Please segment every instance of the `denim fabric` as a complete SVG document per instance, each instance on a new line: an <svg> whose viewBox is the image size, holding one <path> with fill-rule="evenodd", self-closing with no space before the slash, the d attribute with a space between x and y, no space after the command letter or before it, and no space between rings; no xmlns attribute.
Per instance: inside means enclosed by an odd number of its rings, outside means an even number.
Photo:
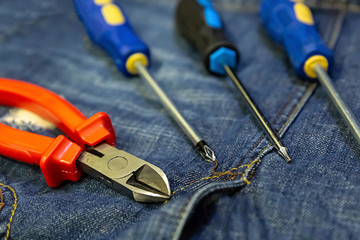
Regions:
<svg viewBox="0 0 360 240"><path fill-rule="evenodd" d="M168 177L173 195L166 204L145 204L136 202L85 175L79 182L67 182L57 189L48 188L39 168L0 157L0 236L4 238L25 239L167 239L175 238L215 239L356 239L360 232L359 174L360 164L360 151L351 134L327 97L323 88L299 79L294 74L283 50L268 38L263 28L257 10L258 1L230 0L214 1L222 11L230 37L242 52L242 59L237 72L249 92L283 139L293 160L288 166L274 150L229 79L211 76L207 74L198 56L175 31L173 21L176 0L120 0L138 34L152 49L152 65L150 71L188 121L210 145L218 156L219 166L204 161L180 129L172 120L149 87L139 78L127 79L119 73L109 56L90 42L82 25L77 18L71 0L2 0L0 4L0 76L32 82L49 89L63 96L89 117L102 110L110 115L117 135L116 146L161 168ZM360 25L359 2L352 0L349 4L342 30L335 48L336 61L332 76L338 89L357 117L360 118L359 53ZM326 41L330 40L343 3L317 0L308 2L318 8L314 12L319 31ZM13 122L8 120L10 108L0 107L0 122L25 130L54 137L61 132L41 127L34 121Z"/></svg>

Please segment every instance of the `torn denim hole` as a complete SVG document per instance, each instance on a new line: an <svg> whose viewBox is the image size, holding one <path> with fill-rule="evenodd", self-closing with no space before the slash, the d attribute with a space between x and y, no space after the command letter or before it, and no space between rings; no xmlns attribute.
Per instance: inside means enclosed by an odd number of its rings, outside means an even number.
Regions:
<svg viewBox="0 0 360 240"><path fill-rule="evenodd" d="M7 114L1 118L0 119L1 122L11 126L12 127L22 130L26 131L27 130L34 132L38 130L44 129L51 130L56 129L56 126L50 122L35 114L27 110L18 108L11 108Z"/></svg>

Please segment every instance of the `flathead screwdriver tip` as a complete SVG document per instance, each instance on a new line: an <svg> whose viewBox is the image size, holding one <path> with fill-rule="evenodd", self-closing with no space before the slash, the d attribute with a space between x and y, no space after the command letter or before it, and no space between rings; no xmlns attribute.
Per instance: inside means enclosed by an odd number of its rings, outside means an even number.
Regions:
<svg viewBox="0 0 360 240"><path fill-rule="evenodd" d="M206 161L210 162L214 162L216 161L216 157L213 150L210 148L204 140L202 140L196 144L196 146L199 151L201 155Z"/></svg>
<svg viewBox="0 0 360 240"><path fill-rule="evenodd" d="M289 156L287 152L287 148L285 147L280 147L280 149L278 151L279 154L284 158L287 163L290 163L291 162L291 158Z"/></svg>

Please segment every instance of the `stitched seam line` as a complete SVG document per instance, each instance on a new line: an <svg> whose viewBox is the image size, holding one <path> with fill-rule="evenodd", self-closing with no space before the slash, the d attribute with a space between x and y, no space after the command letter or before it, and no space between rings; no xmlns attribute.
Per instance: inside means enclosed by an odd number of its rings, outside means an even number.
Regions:
<svg viewBox="0 0 360 240"><path fill-rule="evenodd" d="M296 93L297 92L299 87L296 87L295 89L289 97L287 101L286 101L284 105L279 111L275 117L274 120L273 119L271 123L273 126L276 122L281 116L283 112L290 103L293 98L293 97ZM245 160L252 151L253 150L255 149L266 136L264 133L258 140L248 151L242 158L239 162L241 162ZM214 171L217 167L216 165L212 170L215 175L215 171Z"/></svg>
<svg viewBox="0 0 360 240"><path fill-rule="evenodd" d="M262 150L257 156L254 161L248 164L242 165L236 168L231 168L234 169L239 169L246 166L246 170L242 173L242 176L240 180L243 180L246 184L250 184L251 183L248 179L244 178L245 174L252 168L252 166L260 161L260 156L265 152L271 148L273 148L272 144L270 144ZM279 134L285 129L287 124L291 121L294 115L298 112L298 108L300 107L299 103L305 100L303 98L307 98L308 92L314 90L312 84L308 84L308 86L305 92L299 102L295 107L290 116L282 127L279 132ZM186 204L183 207L180 213L178 218L176 227L175 227L172 235L173 237L179 225L181 219L185 211L187 205L190 201L194 195L190 197ZM193 183L189 184L184 187L180 189L175 190L172 195L178 191L181 191L190 186L194 184L204 180L213 179L218 177L220 176L209 176L211 177L206 177L199 180ZM163 204L166 204L167 200L166 202Z"/></svg>
<svg viewBox="0 0 360 240"><path fill-rule="evenodd" d="M287 128L287 124L292 122L293 118L299 110L300 107L305 105L305 104L307 100L315 89L317 85L316 83L314 84L308 84L306 90L300 100L296 105L292 112L292 113L280 130L279 135L283 130ZM246 171L255 171L255 170L251 168L255 163L259 163L260 159L258 159L261 155L264 151L265 152L272 147L272 143L270 145L261 151L258 156L250 165L245 171L245 172L242 176L242 178L244 178L245 173L246 175ZM186 208L187 204L182 208L181 216L178 218L177 223L178 223L175 228L173 233L172 236L174 236L179 226L182 215L183 215ZM250 182L243 179L246 183L249 184ZM191 200L194 195L190 198Z"/></svg>
<svg viewBox="0 0 360 240"><path fill-rule="evenodd" d="M4 205L3 195L1 189L0 190L0 212L2 208L5 204Z"/></svg>
<svg viewBox="0 0 360 240"><path fill-rule="evenodd" d="M278 112L274 119L271 123L273 125L275 124L277 120L281 117L284 111L294 97L298 91L299 86L298 85L290 95L288 99L283 106ZM255 149L266 136L264 133L258 140L248 151L242 158L239 162L241 162L245 160L251 152L254 148ZM246 163L245 165L238 167L233 168L227 171L223 172L224 173L223 175L227 174L232 175L233 181L234 178L240 174L232 173L231 172L231 171L236 170L242 167L247 165ZM212 173L216 175L218 174L222 174L215 171L215 170L218 166L218 162L216 162L216 166L212 169ZM306 96L306 92L310 89L306 89L305 93L302 98L302 99L300 99L299 103L302 102L304 97ZM296 114L296 111L293 111L292 115L290 115L289 119L293 118L291 117ZM280 130L280 131L285 128L283 126ZM288 123L289 121L285 122Z"/></svg>
<svg viewBox="0 0 360 240"><path fill-rule="evenodd" d="M301 102L302 102L308 98L308 94L313 91L317 85L316 83L307 83L307 88L300 100L299 99L298 103L293 110L291 115L289 117L286 122L281 128L278 133L279 134L286 128L288 123L292 121L294 116L298 111L298 109L302 106ZM217 178L226 174L235 174L230 172L239 169L243 167L247 166L247 164L240 166L221 173L218 173L214 171L217 166L217 164L213 169L213 173L217 174L216 176L212 176L206 177L186 185L186 186L176 190L172 193L173 196L176 192L181 191L190 186L194 184L202 181L205 180ZM271 122L274 123L281 115L281 114L285 109L290 102L294 94L293 92L289 97L285 104L280 110L273 121ZM264 134L250 149L245 155L242 159L246 158L250 151L260 144L261 140L264 138ZM265 151L272 147L272 144L270 144L269 147L264 149L260 154ZM248 167L243 174L242 172L242 177L246 174L246 170L248 170ZM295 88L294 93L295 92L297 88ZM260 156L258 155L257 159ZM256 162L252 162L253 164ZM167 203L166 201L165 204Z"/></svg>
<svg viewBox="0 0 360 240"><path fill-rule="evenodd" d="M284 105L279 111L272 122L272 124L273 126L276 122L281 116L283 112L290 103L294 96L298 90L299 87L296 87L295 89L289 97L287 101L286 101ZM249 164L247 164L237 167L231 169L222 173L216 172L215 169L216 169L218 165L217 163L213 170L212 169L213 174L218 175L218 174L225 175L227 174L232 175L232 180L234 180L236 176L240 175L237 173L233 173L230 171L238 170L238 169L248 165ZM258 140L249 150L245 155L240 161L240 162L245 160L251 152L252 150L256 148L265 137L267 135L262 135ZM246 169L243 175L242 173L242 177L246 173ZM250 183L247 179L245 180ZM306 96L306 94L303 95ZM293 115L289 116L292 117L292 116Z"/></svg>
<svg viewBox="0 0 360 240"><path fill-rule="evenodd" d="M181 211L177 220L177 224L173 231L172 238L172 240L180 223L180 221L182 217L185 212L186 208L188 204L192 199L194 196L193 194L186 203L181 210ZM247 170L246 168L245 173L252 165L259 161L258 157L254 160L254 161L246 165L243 165L239 167L247 166ZM260 156L266 149L264 149L264 150L260 152L258 156ZM247 184L250 183L248 180L244 180ZM214 177L209 177L211 178L215 178L218 176L212 176Z"/></svg>
<svg viewBox="0 0 360 240"><path fill-rule="evenodd" d="M274 148L273 147L272 142L271 144L262 150L258 155L254 161L250 163L248 168L246 169L244 173L242 173L242 177L241 179L245 181L248 184L250 184L250 182L248 179L244 178L244 176L248 171L256 162L260 161L260 159L258 159L262 154L263 153L270 149ZM284 129L285 129L289 122L293 119L294 115L298 112L298 108L300 107L300 104L297 104L293 110L292 113L289 117L285 123L279 131L278 134L281 134ZM310 83L307 89L302 97L299 102L299 103L303 101L305 97L306 99L309 91L313 91L314 89L312 85Z"/></svg>
<svg viewBox="0 0 360 240"><path fill-rule="evenodd" d="M242 168L246 167L246 169L241 173L237 173L237 175L242 175L241 180L244 180L247 184L251 184L250 183L249 179L244 178L245 175L252 166L256 163L260 161L259 157L266 151L274 147L270 144L260 152L255 159L255 160L250 163L246 164L233 168L218 175L205 177L200 179L174 191L172 194L173 195L177 192L182 191L189 187L190 186L205 180L208 180L215 179L227 174L228 172L241 169ZM301 105L297 104L289 117L285 123L281 128L278 133L279 134L285 129L287 125L298 111L299 106ZM305 100L303 99L307 98L308 92L314 90L312 84L308 84L308 86L305 92L299 102L299 103ZM165 201L164 204L165 204L169 201ZM256 142L259 144L261 141ZM263 137L259 139L261 140Z"/></svg>
<svg viewBox="0 0 360 240"><path fill-rule="evenodd" d="M7 230L5 238L5 240L7 240L9 236L10 232L11 225L13 218L14 215L17 207L17 195L14 189L8 185L6 185L2 183L0 183L0 186L7 188L12 192L14 199L14 201L12 205L13 207L9 221L9 223L7 225Z"/></svg>
<svg viewBox="0 0 360 240"><path fill-rule="evenodd" d="M183 187L177 189L171 194L173 195L177 192L185 190L187 187L205 180L215 179L230 173L232 171L238 170L244 167L247 167L244 172L242 176L246 173L246 169L247 171L249 167L255 163L253 160L253 162L235 167L230 169L230 170L223 172L212 172L216 174L215 176L211 176L205 177L188 184ZM261 136L258 140L250 149L245 155L242 159L243 160L250 154L251 150L252 150L258 146L265 136L266 135ZM281 108L281 109L274 120L272 121L274 122L279 118L286 107L291 101L291 100L286 101L286 102L285 106ZM285 123L286 125L289 121L297 111L298 105L296 105L295 109L292 114L289 118L287 122ZM308 94L305 94L309 91L308 87L302 98ZM285 128L285 124L280 130L280 132ZM291 94L289 98L293 98L294 94ZM261 151L259 155L261 155L267 148L265 150ZM164 202L165 205L168 201L168 200ZM296 86L295 90L299 89ZM272 147L270 145L268 148ZM302 100L298 101L301 102L301 101ZM249 183L248 179L247 180Z"/></svg>
<svg viewBox="0 0 360 240"><path fill-rule="evenodd" d="M285 129L287 128L287 124L292 122L293 118L297 113L298 112L300 107L305 105L305 104L307 100L315 89L317 85L318 84L310 84L312 83L308 84L306 90L299 101L298 102L292 112L292 113L285 123L281 128L279 132L279 134ZM247 184L251 183L246 179L244 179L244 177L247 171L255 171L251 168L255 163L259 163L261 154L265 152L269 149L273 147L271 143L270 145L262 150L258 155L253 162L251 162L243 174L241 179L244 180ZM178 218L176 227L174 229L172 236L174 237L178 227L179 227L180 221L185 211L187 205L186 203L182 209L180 216ZM191 200L194 195L192 195L187 203Z"/></svg>

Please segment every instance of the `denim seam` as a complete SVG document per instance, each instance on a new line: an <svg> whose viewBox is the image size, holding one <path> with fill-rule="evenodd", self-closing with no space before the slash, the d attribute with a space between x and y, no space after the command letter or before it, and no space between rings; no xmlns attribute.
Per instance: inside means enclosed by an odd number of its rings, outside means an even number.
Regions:
<svg viewBox="0 0 360 240"><path fill-rule="evenodd" d="M309 97L314 90L315 89L313 84L309 84L306 90L303 95L303 96L293 110L291 114L287 120L277 134L281 135L285 132L290 125L292 121L296 118L297 114L300 110L305 104L305 103L309 98ZM255 174L255 171L257 167L261 162L261 158L264 156L274 148L271 142L270 144L261 151L257 157L252 163L245 173L241 176L244 178L244 181L248 181L250 183L249 179L244 175L249 175L249 173L251 173L250 178ZM303 102L303 104L299 103ZM258 159L258 161L255 160Z"/></svg>
<svg viewBox="0 0 360 240"><path fill-rule="evenodd" d="M290 116L285 123L284 123L279 131L279 135L283 135L289 127L306 103L316 88L318 84L316 83L308 83L306 89L304 93L291 112ZM261 159L269 152L273 149L272 143L270 144L262 150L255 159L255 160L250 163L248 167L242 175L241 179L239 181L241 184L241 180L249 184L250 182L248 176L253 177L257 168L261 163ZM182 222L182 225L180 226L181 219L183 216L187 206L186 203L184 207L183 207L181 216L179 216L177 223L178 223L175 227L175 229L172 235L174 240L176 232L178 238L181 233L179 227L183 228L186 222L185 218ZM190 199L194 198L197 194L195 193ZM287 105L291 100L284 104ZM329 23L326 27L330 27ZM235 181L227 181L230 182L237 182ZM189 213L186 218L190 215ZM281 108L285 109L286 107ZM186 202L189 203L190 201Z"/></svg>
<svg viewBox="0 0 360 240"><path fill-rule="evenodd" d="M241 179L245 181L248 184L250 184L249 178L245 177L245 175L249 175L248 173L252 171L251 178L255 173L254 171L257 169L253 166L258 166L261 162L262 157L264 157L266 153L270 152L273 148L274 148L272 143L271 143L261 151L255 159L255 160L248 164L247 163L248 166L242 174L241 172L242 176ZM278 132L279 135L284 133L287 129L289 125L296 117L300 109L300 105L298 105L302 102L306 102L309 97L308 91L309 92L313 92L314 88L313 89L310 83L307 88L299 102L296 104L294 109L292 110L291 114ZM283 110L278 112L283 112L286 107L283 107ZM290 101L289 102L284 105L288 105ZM261 142L260 140L259 143Z"/></svg>
<svg viewBox="0 0 360 240"><path fill-rule="evenodd" d="M8 185L6 185L0 182L0 186L5 187L3 188L7 188L12 192L14 199L12 206L13 206L13 210L11 211L11 215L9 221L9 223L7 225L7 230L5 238L5 240L7 240L9 237L11 225L15 212L17 208L17 195L14 189Z"/></svg>
<svg viewBox="0 0 360 240"><path fill-rule="evenodd" d="M188 184L181 188L179 188L172 193L173 196L176 192L181 191L194 184L201 182L201 181L213 179L222 177L223 176L229 174L227 173L234 170L238 170L242 168L246 167L246 168L243 173L244 174L246 173L247 169L249 169L253 163L254 165L254 163L259 160L256 158L257 159L252 162L236 167L233 168L227 171L219 173L216 173L219 175L205 177L198 180L194 182ZM246 178L246 183L250 183ZM166 201L164 204L165 204L168 202ZM262 153L261 151L260 155Z"/></svg>
<svg viewBox="0 0 360 240"><path fill-rule="evenodd" d="M299 86L297 86L293 92L292 90L292 92L283 106L278 112L273 120L272 120L271 124L274 125L282 115L283 112L290 103L294 96L298 91ZM259 138L257 142L256 141L252 147L251 146L247 153L243 156L239 162L239 163L245 161L248 157L251 152L266 138L266 135L264 134ZM239 168L242 166L238 167ZM230 171L233 169L229 170Z"/></svg>
<svg viewBox="0 0 360 240"><path fill-rule="evenodd" d="M172 196L176 193L184 190L188 187L205 180L209 180L219 178L225 175L232 175L233 177L232 181L233 180L238 176L240 175L244 176L251 165L255 163L254 161L249 163L234 167L229 170L222 172L216 172L215 170L218 165L216 162L216 165L212 171L213 176L207 176L195 181L188 184L183 187L179 188L174 191L173 190ZM272 122L273 125L281 116L283 112L290 103L297 91L299 87L297 86L290 96L283 106L278 112L275 118ZM241 159L240 162L245 160L252 151L265 139L265 135L262 135L258 140ZM233 170L240 171L238 170L245 167L247 167L244 172L238 173L240 172L232 173ZM293 112L293 113L290 117L290 118L294 117L292 116L297 112ZM284 125L280 130L280 132L284 129ZM305 93L309 90L307 89L304 94L305 97ZM248 179L244 180L248 183ZM289 121L289 120L285 123L286 125ZM259 155L263 153L261 152L260 151ZM165 204L167 203L166 201Z"/></svg>
<svg viewBox="0 0 360 240"><path fill-rule="evenodd" d="M249 179L255 174L255 171L260 164L263 157L274 148L271 143L268 146L262 149L255 159L251 162L245 165L239 166L242 167L247 166L247 167L242 174L242 177L238 180L238 184L245 183L248 185L250 183ZM300 109L304 106L307 100L311 96L310 92L313 92L314 88L314 84L309 83L303 95L291 112L290 116L287 120L283 125L279 131L279 134L284 132L288 128L288 124L292 122L298 114ZM189 203L197 194L193 194L183 207L177 221L177 225L175 227L172 235L172 239L178 239L174 238L180 226L181 220L184 214ZM229 182L233 182L235 185L237 181L226 181L221 183ZM285 105L289 104L289 100ZM250 178L248 177L250 174ZM290 95L293 96L293 94ZM265 138L262 139L265 140Z"/></svg>
<svg viewBox="0 0 360 240"><path fill-rule="evenodd" d="M264 156L266 152L271 150L272 149L272 145L270 144L260 152L256 158L251 162L247 164L239 166L240 167L230 169L229 171L237 169L239 169L246 166L246 168L242 174L242 176L239 181L243 181L247 184L250 184L249 178L245 177L249 171L253 171L253 166L258 166L259 163L260 165L260 158ZM180 213L177 221L177 225L175 226L174 231L172 235L174 237L180 224L180 222L185 212L186 208L191 200L195 195L195 193L187 202L182 209ZM299 111L295 111L297 110L298 103L296 105L290 116L286 122L282 127L279 132L283 131L288 123L289 123L296 114ZM184 187L176 190L173 193L173 194L177 192L177 191L181 191L190 186L201 181L220 177L218 176L211 176L209 177L203 178ZM306 92L310 89L308 87L304 94L304 96L307 96ZM257 143L260 144L262 138L264 140L263 136ZM283 112L286 107L282 107L280 113L282 110ZM287 105L292 101L287 101L285 105ZM300 101L298 102L301 102L303 98L304 97L302 97ZM289 96L293 97L293 93ZM232 181L228 181L226 182L230 182Z"/></svg>
<svg viewBox="0 0 360 240"><path fill-rule="evenodd" d="M291 124L294 119L295 119L299 112L311 95L317 85L318 84L308 84L307 88L302 97L296 105L291 114L287 120L278 132L280 136L284 134L284 133ZM245 181L247 180L250 184L248 177L247 179L246 175L250 175L252 177L255 173L256 168L261 164L261 160L263 156L269 152L274 148L272 143L271 143L261 151L257 157L260 160L256 161L253 161L254 165L253 163L248 170L241 176L243 176Z"/></svg>
<svg viewBox="0 0 360 240"><path fill-rule="evenodd" d="M177 219L177 223L174 229L171 239L174 239L175 234L177 229L180 224L180 222L182 218L183 214L184 215L186 208L189 204L191 200L192 200L195 195L195 193L193 196L188 199L182 208L178 218Z"/></svg>
<svg viewBox="0 0 360 240"><path fill-rule="evenodd" d="M285 110L289 105L298 91L299 87L299 85L295 87L295 88L289 96L287 101L285 103L279 110L275 117L272 121L271 124L274 125L276 124L280 117L282 117L282 115ZM266 135L264 133L258 140L249 150L240 161L244 161L251 152L257 147L258 147L261 142L265 139L266 139ZM279 133L280 135L283 129L284 129L286 125L289 121L289 119L292 119L296 113L295 108L296 110L296 106L293 111L291 111L292 113L289 117L289 118L279 131ZM300 102L302 102L303 97L308 95L307 94L306 94L309 89L307 87L303 96L299 101ZM241 168L242 167L249 164L246 164L239 167L236 167L229 170L230 171ZM271 146L272 144L268 145ZM297 106L298 104L295 105Z"/></svg>
<svg viewBox="0 0 360 240"><path fill-rule="evenodd" d="M181 220L186 211L188 206L189 206L189 203L195 198L195 201L196 201L197 197L196 199L195 197L200 194L199 193L195 193L195 194L191 196L187 202L186 202L182 208L178 218L177 220L177 224L174 229L171 240L172 239L178 239L178 237L175 238L179 225L180 227ZM210 190L210 192L214 192L218 190L222 190L227 188L228 187L222 188L219 185L217 188L217 184L224 184L229 183L233 185L229 187L232 188L237 187L241 187L243 183L250 184L250 182L242 177L242 178L237 181L230 181L218 183L214 183L215 188L211 190L211 188ZM257 155L259 156L255 158L255 160L248 164L247 163L248 166L246 170L245 171L251 168L251 166L252 166L260 161L259 157L260 158L264 156L263 153L267 149L269 148L269 146L266 148ZM212 186L207 185L210 189ZM200 191L202 190L201 188Z"/></svg>
<svg viewBox="0 0 360 240"><path fill-rule="evenodd" d="M0 191L0 213L2 209L5 204L4 203L3 194L1 188Z"/></svg>
<svg viewBox="0 0 360 240"><path fill-rule="evenodd" d="M205 188L201 189L193 195L189 199L186 203L182 208L178 219L177 220L177 226L176 224L175 229L173 232L171 239L178 239L179 237L178 227L181 223L182 216L186 213L187 209L188 206L192 206L196 204L196 202L200 200L201 198L202 200L201 195L210 193L215 192L223 189L218 185L227 184L231 184L231 187L241 187L244 183L244 181L240 179L241 180L228 182L214 183L214 185L209 185ZM192 203L190 205L190 202L194 202Z"/></svg>

